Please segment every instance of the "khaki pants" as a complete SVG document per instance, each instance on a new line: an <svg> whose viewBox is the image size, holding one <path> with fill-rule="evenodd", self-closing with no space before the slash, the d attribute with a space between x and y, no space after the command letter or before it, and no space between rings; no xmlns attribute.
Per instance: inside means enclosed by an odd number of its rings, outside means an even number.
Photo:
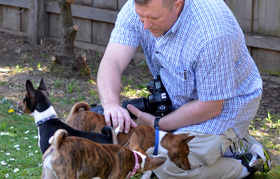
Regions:
<svg viewBox="0 0 280 179"><path fill-rule="evenodd" d="M225 157L221 157L228 148L232 142L238 140L237 136L233 129L229 129L221 135L198 133L199 132L185 131L175 132L175 134L184 133L190 133L191 136L196 136L188 143L190 152L188 157L191 165L191 170L187 170L187 171L177 167L175 164L168 160L160 167L153 171L159 179L184 179L188 178L195 179L235 179L239 177L242 171L243 167L240 161L233 158Z"/></svg>

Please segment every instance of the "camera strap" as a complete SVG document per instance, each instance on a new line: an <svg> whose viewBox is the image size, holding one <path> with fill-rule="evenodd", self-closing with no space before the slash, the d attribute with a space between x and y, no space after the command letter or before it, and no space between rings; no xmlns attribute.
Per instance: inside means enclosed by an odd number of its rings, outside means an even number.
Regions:
<svg viewBox="0 0 280 179"><path fill-rule="evenodd" d="M153 155L158 155L158 151L159 139L159 129L160 131L159 125L159 121L161 117L156 117L155 122L154 120L155 135L155 145Z"/></svg>

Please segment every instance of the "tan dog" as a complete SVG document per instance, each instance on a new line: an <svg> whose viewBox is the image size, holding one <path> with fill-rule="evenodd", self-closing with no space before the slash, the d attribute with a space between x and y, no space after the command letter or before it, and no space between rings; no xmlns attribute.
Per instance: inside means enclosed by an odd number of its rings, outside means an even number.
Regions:
<svg viewBox="0 0 280 179"><path fill-rule="evenodd" d="M176 135L162 131L160 131L159 136L159 145L158 154L167 155L170 159L175 164L179 167L186 170L190 169L190 166L188 158L189 149L188 144L189 141L195 137L187 134ZM98 113L93 112L88 110L90 109L88 104L84 102L77 102L72 108L69 116L66 123L76 129L84 131L100 132L102 128L107 125L104 116ZM129 133L118 133L117 138L118 144L123 146L128 147L131 140L129 140L135 132L138 136L138 141L140 146L148 155L152 155L154 150L155 142L155 132L154 128L148 126L140 125L138 127L130 129ZM85 110L80 110L82 108Z"/></svg>
<svg viewBox="0 0 280 179"><path fill-rule="evenodd" d="M79 129L83 131L86 131L91 132L89 131L101 132L103 127L107 125L105 121L104 115L90 111L90 106L85 102L78 102L73 106L67 119L65 122L67 124L71 126L76 129Z"/></svg>
<svg viewBox="0 0 280 179"><path fill-rule="evenodd" d="M130 149L119 145L109 144L98 144L87 139L71 136L67 137L67 130L59 129L55 134L51 145L43 156L43 165L42 178L45 179L57 178L62 179L91 178L96 177L104 179L122 179L131 177L131 176L139 174L147 170L153 170L160 166L165 162L167 158L162 156L159 157L149 158L139 146L137 136L136 134L132 135L130 145Z"/></svg>
<svg viewBox="0 0 280 179"><path fill-rule="evenodd" d="M189 151L188 142L194 138L196 136L189 136L189 134L180 134L174 135L174 134L162 131L159 131L159 144L157 153L161 155L167 155L172 162L180 168L187 170L191 169L190 168L190 164L188 158ZM152 155L155 147L155 132L154 128L147 126L143 125L139 125L139 126L130 130L129 133L118 133L117 138L118 144L128 147L131 140L128 139L134 134L134 133L138 135L138 142L140 146L148 155Z"/></svg>

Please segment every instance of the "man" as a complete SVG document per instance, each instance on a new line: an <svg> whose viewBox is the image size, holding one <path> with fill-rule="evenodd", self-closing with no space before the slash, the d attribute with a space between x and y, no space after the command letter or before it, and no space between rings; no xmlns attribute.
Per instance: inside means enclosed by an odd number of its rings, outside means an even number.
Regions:
<svg viewBox="0 0 280 179"><path fill-rule="evenodd" d="M140 42L150 70L154 77L159 75L170 97L175 110L158 121L161 130L169 131L176 130L175 133L190 133L196 137L189 142L190 151L189 158L191 166L191 171L185 171L175 166L172 162L168 161L161 167L154 171L159 178L243 178L253 174L257 169L248 165L252 157L252 152L242 151L238 147L234 150L233 146L239 143L244 137L251 141L246 143L250 148L253 144L263 147L257 141L247 134L248 126L253 119L257 111L261 97L262 89L262 81L257 68L247 49L242 31L232 13L222 0L128 0L119 14L107 48L99 68L97 80L100 97L104 112L106 122L115 127L120 126L120 131L128 132L131 127L138 126L130 117L128 111L120 106L120 101L119 97L121 85L121 75L131 60ZM133 106L128 104L127 109L137 116L137 123L154 126L155 116L142 112ZM268 171L270 166L268 157L263 156L268 153L261 148L258 152L264 163L258 170Z"/></svg>

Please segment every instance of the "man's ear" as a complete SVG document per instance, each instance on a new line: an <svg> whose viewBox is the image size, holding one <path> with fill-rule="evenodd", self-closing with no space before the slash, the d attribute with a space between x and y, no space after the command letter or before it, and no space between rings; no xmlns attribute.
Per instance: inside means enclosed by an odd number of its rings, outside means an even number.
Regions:
<svg viewBox="0 0 280 179"><path fill-rule="evenodd" d="M47 91L47 89L44 83L44 81L42 77L40 83L40 84L38 88L39 90L43 90Z"/></svg>
<svg viewBox="0 0 280 179"><path fill-rule="evenodd" d="M26 87L27 93L30 98L34 98L35 96L35 90L31 81L29 80L27 80L26 83Z"/></svg>
<svg viewBox="0 0 280 179"><path fill-rule="evenodd" d="M176 11L177 14L179 14L183 8L184 4L184 1L182 0L176 0L174 3L174 7Z"/></svg>

